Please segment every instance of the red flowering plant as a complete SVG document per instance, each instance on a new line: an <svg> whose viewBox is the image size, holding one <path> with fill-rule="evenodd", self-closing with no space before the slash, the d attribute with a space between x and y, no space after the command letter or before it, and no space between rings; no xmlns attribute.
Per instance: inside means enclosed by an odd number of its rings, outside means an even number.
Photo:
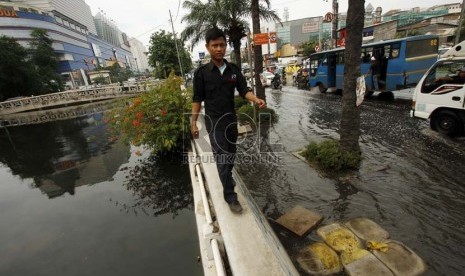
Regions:
<svg viewBox="0 0 465 276"><path fill-rule="evenodd" d="M190 128L188 118L186 114L190 114L191 108L192 89L181 90L182 79L172 74L162 83L150 91L134 99L128 104L121 108L114 110L108 114L113 129L120 133L125 139L136 145L144 145L148 146L156 153L173 151L178 149L182 146L183 138L188 137Z"/></svg>

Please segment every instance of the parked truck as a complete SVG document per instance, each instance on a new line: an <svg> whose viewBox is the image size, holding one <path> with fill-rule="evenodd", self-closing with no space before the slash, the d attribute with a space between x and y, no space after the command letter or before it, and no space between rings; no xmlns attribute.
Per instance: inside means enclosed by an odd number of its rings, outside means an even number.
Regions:
<svg viewBox="0 0 465 276"><path fill-rule="evenodd" d="M429 119L431 128L440 133L451 136L463 136L465 128L465 89L464 85L465 81L465 40L449 49L446 53L442 54L440 59L426 72L414 90L412 105L411 116L424 119Z"/></svg>

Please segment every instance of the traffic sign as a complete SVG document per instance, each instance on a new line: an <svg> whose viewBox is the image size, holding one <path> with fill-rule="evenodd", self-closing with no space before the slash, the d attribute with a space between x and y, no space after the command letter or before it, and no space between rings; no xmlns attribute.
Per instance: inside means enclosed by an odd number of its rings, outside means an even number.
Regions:
<svg viewBox="0 0 465 276"><path fill-rule="evenodd" d="M277 36L276 32L270 32L269 37L270 44L271 43L277 43Z"/></svg>
<svg viewBox="0 0 465 276"><path fill-rule="evenodd" d="M258 34L254 34L254 45L261 45L268 44L269 38L268 33L260 33Z"/></svg>
<svg viewBox="0 0 465 276"><path fill-rule="evenodd" d="M330 12L329 12L325 14L324 18L324 22L332 22L334 19L334 14Z"/></svg>
<svg viewBox="0 0 465 276"><path fill-rule="evenodd" d="M314 48L315 51L318 52L319 52L320 48L317 44Z"/></svg>

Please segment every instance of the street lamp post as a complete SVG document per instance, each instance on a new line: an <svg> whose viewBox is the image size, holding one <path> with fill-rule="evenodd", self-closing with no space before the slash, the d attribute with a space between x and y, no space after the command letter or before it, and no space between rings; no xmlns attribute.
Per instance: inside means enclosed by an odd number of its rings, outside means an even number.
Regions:
<svg viewBox="0 0 465 276"><path fill-rule="evenodd" d="M137 75L139 72L139 70L137 62L137 58L133 58L135 59L136 71Z"/></svg>
<svg viewBox="0 0 465 276"><path fill-rule="evenodd" d="M115 62L117 62L116 51L116 49L114 48L112 48L113 55L115 60Z"/></svg>

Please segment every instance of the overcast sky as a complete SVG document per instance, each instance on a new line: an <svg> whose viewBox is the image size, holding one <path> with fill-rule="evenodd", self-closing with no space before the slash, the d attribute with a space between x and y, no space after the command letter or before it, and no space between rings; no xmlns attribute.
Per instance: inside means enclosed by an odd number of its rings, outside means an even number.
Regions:
<svg viewBox="0 0 465 276"><path fill-rule="evenodd" d="M171 32L171 26L169 20L169 11L170 9L173 17L175 31L179 34L182 30L186 23L181 23L181 18L187 12L182 7L182 0L131 0L127 1L115 0L84 0L90 6L94 16L100 8L105 12L107 16L114 20L122 31L126 33L131 37L135 37L141 41L148 48L151 33L157 30L164 29ZM279 16L283 18L284 8L287 7L289 11L289 20L308 17L321 16L332 10L332 0L270 0L272 9L276 10ZM450 3L456 3L462 1L440 0L375 0L369 1L365 0L365 4L371 3L374 8L381 6L384 13L392 9L409 9L415 7L429 7L435 5ZM339 0L339 8L340 12L347 12L348 0ZM199 51L204 51L204 45L198 45L194 50L193 56L196 60Z"/></svg>

